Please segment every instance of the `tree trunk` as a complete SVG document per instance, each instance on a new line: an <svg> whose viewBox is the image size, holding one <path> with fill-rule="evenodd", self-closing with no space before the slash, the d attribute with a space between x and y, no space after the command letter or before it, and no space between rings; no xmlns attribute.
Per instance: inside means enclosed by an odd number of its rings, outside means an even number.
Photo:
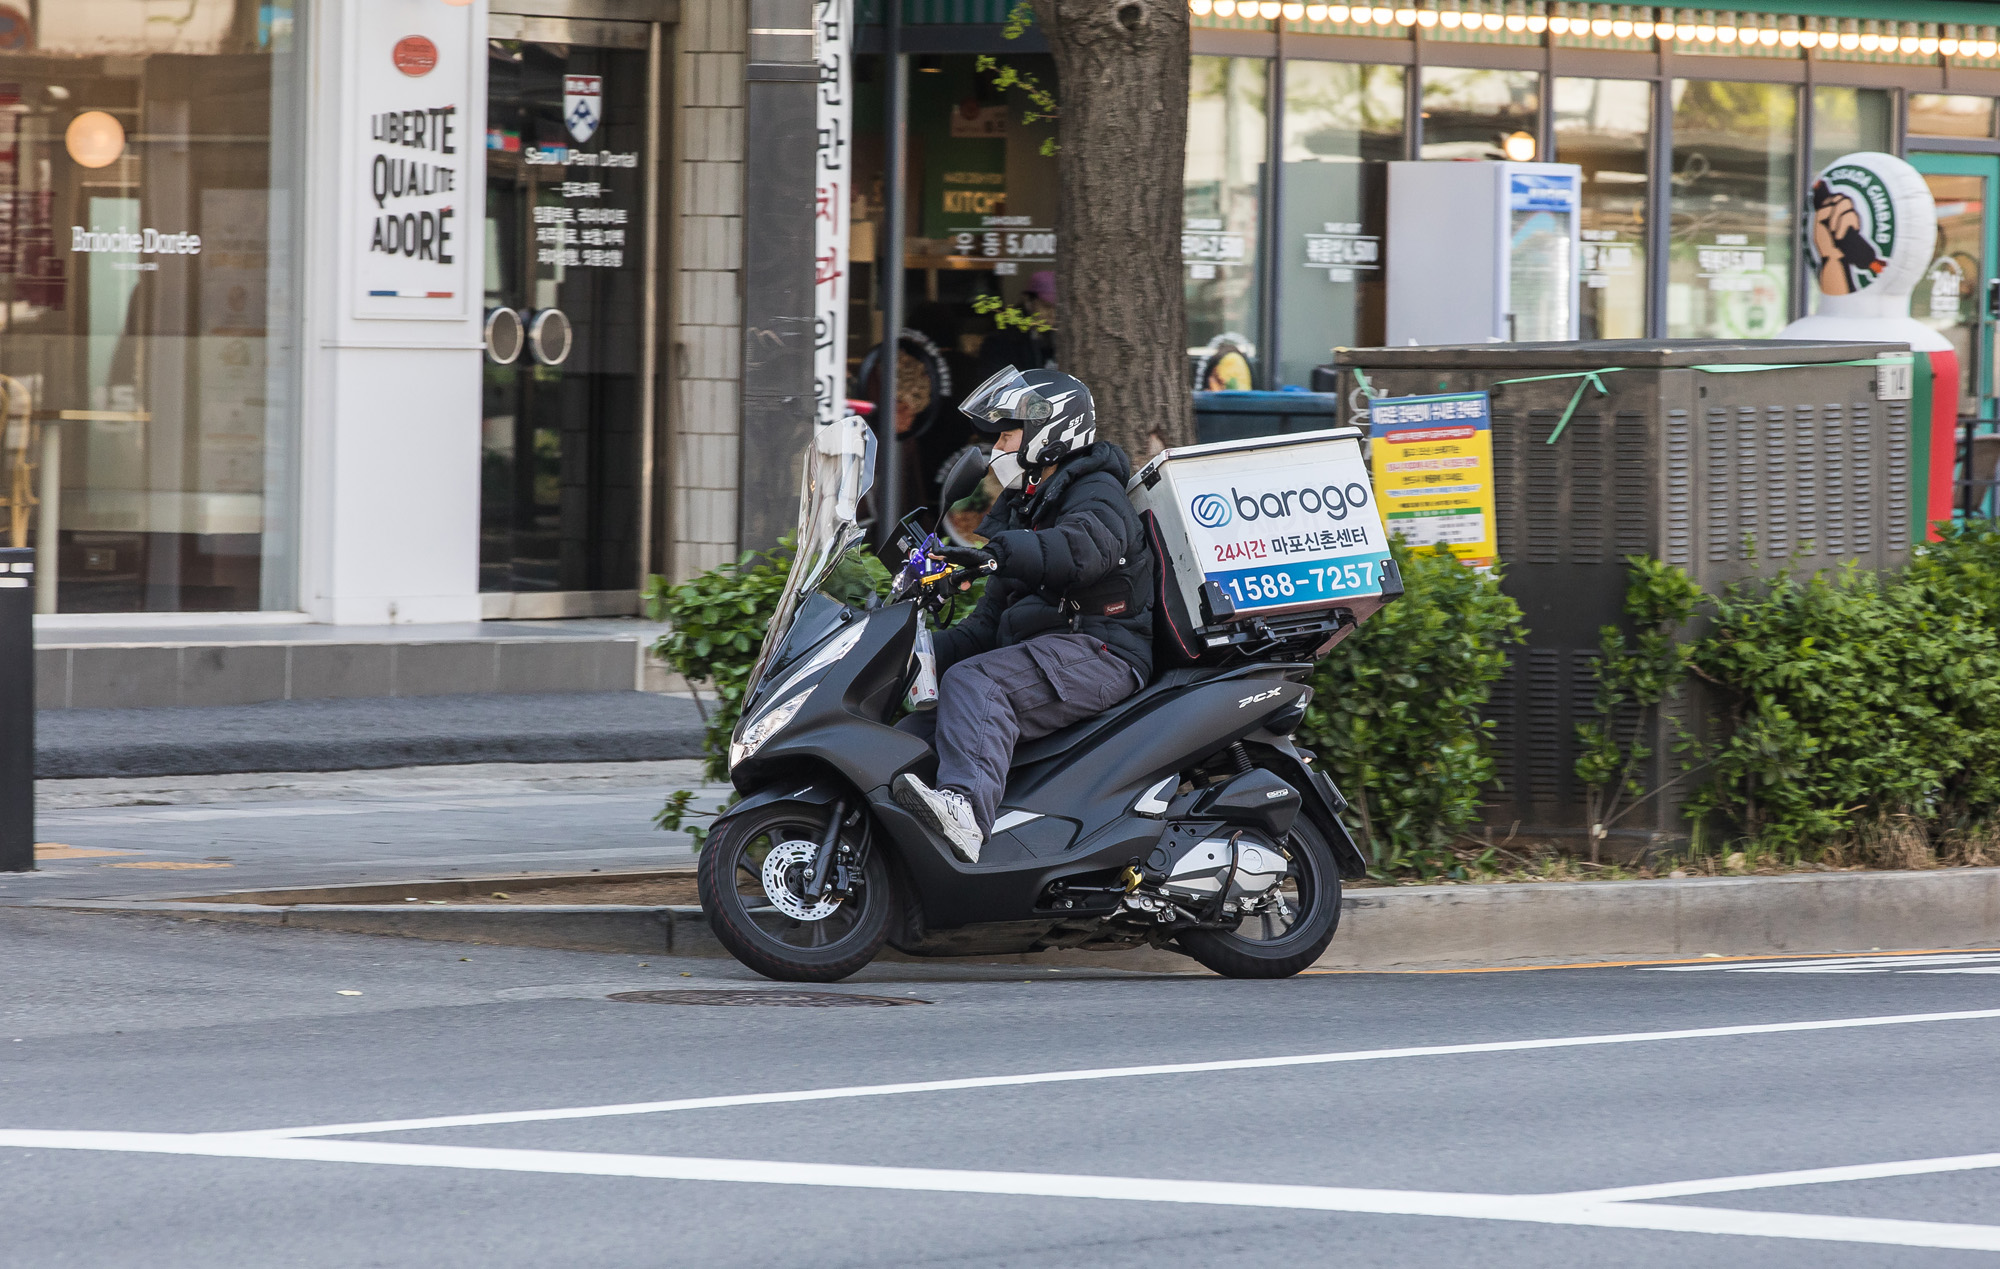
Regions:
<svg viewBox="0 0 2000 1269"><path fill-rule="evenodd" d="M1162 447L1194 442L1181 242L1190 40L1186 0L1033 0L1053 52L1057 73L1060 202L1057 217L1058 363L1093 390L1101 437L1122 444L1137 464Z"/></svg>

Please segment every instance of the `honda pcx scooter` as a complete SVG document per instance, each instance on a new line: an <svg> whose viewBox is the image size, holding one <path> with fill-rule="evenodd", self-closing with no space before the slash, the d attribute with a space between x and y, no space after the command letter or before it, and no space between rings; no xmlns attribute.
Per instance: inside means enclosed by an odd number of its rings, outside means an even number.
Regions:
<svg viewBox="0 0 2000 1269"><path fill-rule="evenodd" d="M820 427L807 458L795 567L778 603L730 745L730 778L742 799L719 816L699 855L700 900L716 937L745 965L775 980L835 982L866 966L886 943L908 954L951 956L1151 945L1181 952L1222 975L1250 978L1291 976L1315 962L1338 923L1342 877L1362 876L1367 864L1339 818L1345 799L1292 738L1312 695L1297 644L1280 644L1269 658L1173 669L1107 712L1018 747L1002 806L977 864L966 864L890 796L899 773L933 779L937 757L922 740L893 726L912 683L927 673L927 626L970 578L935 555L936 537L909 540L910 557L886 601L821 593L860 534L855 508L872 483L875 437L858 418ZM976 461L947 477L945 507L963 495L980 474Z"/></svg>

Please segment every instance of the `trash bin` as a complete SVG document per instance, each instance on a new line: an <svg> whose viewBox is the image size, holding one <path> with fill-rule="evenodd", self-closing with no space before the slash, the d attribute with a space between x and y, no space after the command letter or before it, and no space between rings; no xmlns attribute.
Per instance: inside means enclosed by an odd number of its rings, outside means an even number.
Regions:
<svg viewBox="0 0 2000 1269"><path fill-rule="evenodd" d="M1337 425L1337 398L1334 394L1297 391L1197 391L1194 395L1198 439L1202 444L1289 433L1322 430Z"/></svg>
<svg viewBox="0 0 2000 1269"><path fill-rule="evenodd" d="M1489 392L1497 548L1504 590L1520 604L1529 633L1489 704L1499 784L1490 794L1488 823L1556 836L1584 832L1584 790L1574 777L1576 724L1592 720L1599 627L1621 623L1626 556L1647 554L1682 568L1711 592L1742 578L1832 568L1851 561L1873 570L1906 564L1922 507L1912 488L1926 432L1913 429L1909 378L1892 366L1857 364L1909 355L1904 345L1762 340L1758 341L1593 341L1347 350L1340 367L1342 391L1365 382L1373 398ZM1611 835L1680 837L1686 832L1679 809L1688 780L1629 815ZM1668 720L1647 741L1657 757L1641 778L1649 790L1678 771ZM1698 692L1676 706L1683 724L1702 727L1707 705Z"/></svg>

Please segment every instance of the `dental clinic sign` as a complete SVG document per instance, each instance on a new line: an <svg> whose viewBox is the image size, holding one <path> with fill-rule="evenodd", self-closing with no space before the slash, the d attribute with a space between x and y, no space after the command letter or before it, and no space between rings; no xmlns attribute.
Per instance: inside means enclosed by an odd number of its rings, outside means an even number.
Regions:
<svg viewBox="0 0 2000 1269"><path fill-rule="evenodd" d="M472 7L391 0L362 24L351 121L354 209L348 221L348 244L353 264L353 315L362 318L462 319L470 310L467 237L478 228L479 200L470 180L478 130L469 123L469 49L473 47Z"/></svg>

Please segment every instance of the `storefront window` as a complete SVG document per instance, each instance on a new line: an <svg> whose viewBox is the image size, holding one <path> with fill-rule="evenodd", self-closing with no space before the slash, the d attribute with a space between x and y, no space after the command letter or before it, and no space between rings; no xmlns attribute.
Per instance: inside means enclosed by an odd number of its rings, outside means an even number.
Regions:
<svg viewBox="0 0 2000 1269"><path fill-rule="evenodd" d="M1789 321L1790 281L1796 231L1796 89L1785 85L1676 79L1672 84L1673 138L1667 334L1671 338L1769 338Z"/></svg>
<svg viewBox="0 0 2000 1269"><path fill-rule="evenodd" d="M1945 335L1956 351L1960 378L1958 412L1965 416L1979 413L1977 333L1980 325L1980 286L1987 277L1985 230L1988 175L1926 172L1924 178L1937 207L1938 240L1933 261L1911 297L1911 316Z"/></svg>
<svg viewBox="0 0 2000 1269"><path fill-rule="evenodd" d="M0 527L11 545L56 544L41 563L40 609L76 612L246 610L295 607L292 497L296 416L293 262L299 85L291 3L191 4L171 18L144 0L43 4L22 42L0 51L0 343L0 382L8 414L0 456L0 493L9 514Z"/></svg>
<svg viewBox="0 0 2000 1269"><path fill-rule="evenodd" d="M1540 76L1534 72L1440 67L1426 67L1422 73L1422 129L1420 155L1422 159L1534 160L1539 157L1537 140L1540 103Z"/></svg>
<svg viewBox="0 0 2000 1269"><path fill-rule="evenodd" d="M1948 94L1912 93L1908 99L1908 132L1914 135L1977 138L1991 138L1994 134L1994 101L1991 97Z"/></svg>
<svg viewBox="0 0 2000 1269"><path fill-rule="evenodd" d="M1279 384L1308 386L1312 368L1327 361L1334 346L1373 346L1383 343L1386 162L1404 157L1405 72L1403 68L1300 60L1286 63L1285 79L1282 277L1278 280L1280 345Z"/></svg>
<svg viewBox="0 0 2000 1269"><path fill-rule="evenodd" d="M1581 165L1583 172L1581 215L1582 257L1581 338L1643 338L1646 324L1646 212L1650 193L1648 156L1652 107L1652 85L1642 81L1564 78L1554 81L1554 160Z"/></svg>
<svg viewBox="0 0 2000 1269"><path fill-rule="evenodd" d="M936 493L936 478L952 454L973 439L969 423L955 408L962 395L1003 365L1031 369L1054 363L1054 333L997 329L991 317L976 311L975 300L994 295L1019 312L1055 319L1060 309L1055 279L1059 182L1050 121L1024 122L1032 107L1023 94L996 89L994 73L979 70L974 54L923 55L910 58L908 136L905 159L904 330L897 353L897 431L902 441L903 507L928 503ZM850 218L851 312L849 326L849 394L870 400L879 399L883 341L882 286L888 255L883 123L886 105L884 62L873 56L858 59L855 78L856 126ZM1053 59L1045 55L1008 55L1006 63L1048 87L1055 82Z"/></svg>
<svg viewBox="0 0 2000 1269"><path fill-rule="evenodd" d="M1191 59L1182 250L1187 271L1186 294L1190 354L1197 366L1197 388L1248 389L1264 375L1257 362L1259 333L1258 227L1263 197L1267 134L1268 61L1257 58L1195 56Z"/></svg>
<svg viewBox="0 0 2000 1269"><path fill-rule="evenodd" d="M1844 155L1861 151L1892 152L1894 148L1891 95L1887 90L1820 86L1813 89L1812 149L1811 170L1816 173Z"/></svg>

